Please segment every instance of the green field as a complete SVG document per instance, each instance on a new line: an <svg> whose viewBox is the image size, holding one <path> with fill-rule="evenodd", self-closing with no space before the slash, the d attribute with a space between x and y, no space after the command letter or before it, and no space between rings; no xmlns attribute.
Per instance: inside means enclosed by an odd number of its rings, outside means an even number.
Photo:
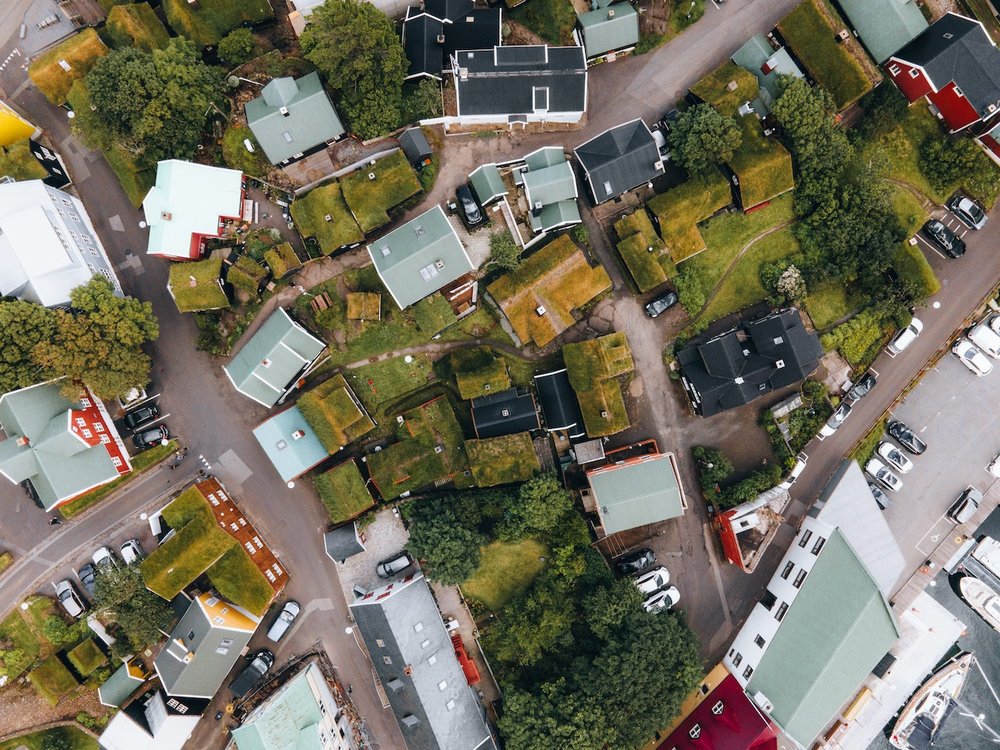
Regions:
<svg viewBox="0 0 1000 750"><path fill-rule="evenodd" d="M24 748L28 750L48 750L52 747L66 748L64 750L100 750L97 741L75 726L64 726L25 734L0 743L0 750L20 750ZM60 739L56 740L52 739L53 735L60 735ZM54 745L55 741L61 744Z"/></svg>
<svg viewBox="0 0 1000 750"><path fill-rule="evenodd" d="M542 544L532 539L526 539L516 543L494 542L482 548L481 564L475 574L462 585L462 591L467 596L480 600L496 612L519 593L527 588L544 566L543 558L548 557L548 549Z"/></svg>

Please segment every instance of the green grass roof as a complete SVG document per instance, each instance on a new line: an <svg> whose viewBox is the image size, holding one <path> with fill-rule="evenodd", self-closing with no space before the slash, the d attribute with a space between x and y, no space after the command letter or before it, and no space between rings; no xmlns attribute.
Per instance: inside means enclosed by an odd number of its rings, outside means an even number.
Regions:
<svg viewBox="0 0 1000 750"><path fill-rule="evenodd" d="M360 169L341 178L341 183L344 199L356 218L362 230L367 233L389 222L388 211L409 198L421 192L420 182L402 151L396 151L390 155L377 160L374 166L364 165ZM374 180L370 179L370 173L376 176Z"/></svg>
<svg viewBox="0 0 1000 750"><path fill-rule="evenodd" d="M340 248L360 242L364 239L364 235L344 199L340 183L334 182L313 189L304 196L295 199L291 205L291 214L303 236L308 237L315 237L322 251L328 255ZM326 220L325 216L330 216L330 221Z"/></svg>
<svg viewBox="0 0 1000 750"><path fill-rule="evenodd" d="M428 337L433 337L458 320L454 311L447 299L441 293L433 293L420 300L410 307L407 312L411 315L418 328Z"/></svg>
<svg viewBox="0 0 1000 750"><path fill-rule="evenodd" d="M740 147L728 163L739 179L739 190L743 207L746 210L772 199L794 188L794 183L791 154L775 139L765 137L760 123L755 116L738 117L737 121L743 136Z"/></svg>
<svg viewBox="0 0 1000 750"><path fill-rule="evenodd" d="M222 257L211 257L201 261L174 263L170 264L168 288L180 312L190 312L223 308L229 307L229 301L220 284Z"/></svg>
<svg viewBox="0 0 1000 750"><path fill-rule="evenodd" d="M692 86L690 90L697 98L713 106L722 114L728 117L735 116L738 109L744 102L751 101L757 97L758 83L754 75L736 65L732 60L728 60Z"/></svg>
<svg viewBox="0 0 1000 750"><path fill-rule="evenodd" d="M494 355L492 351L485 347L476 347L471 349L459 349L452 353L451 362L461 398L467 400L509 388L511 384L505 361L501 358Z"/></svg>
<svg viewBox="0 0 1000 750"><path fill-rule="evenodd" d="M705 174L693 176L682 184L652 198L646 204L657 217L661 235L673 261L678 263L706 248L705 242L696 225L728 205L733 200L728 180L715 169Z"/></svg>
<svg viewBox="0 0 1000 750"><path fill-rule="evenodd" d="M648 214L643 207L614 223L614 227L619 240L617 248L640 292L647 292L663 283L676 274L676 269L663 242L655 231Z"/></svg>
<svg viewBox="0 0 1000 750"><path fill-rule="evenodd" d="M338 374L302 395L297 402L297 407L324 447L331 454L374 429L374 423L357 400L342 374Z"/></svg>
<svg viewBox="0 0 1000 750"><path fill-rule="evenodd" d="M257 615L263 614L275 597L275 591L267 579L251 559L242 546L236 544L207 570L207 574L217 592L224 598Z"/></svg>
<svg viewBox="0 0 1000 750"><path fill-rule="evenodd" d="M253 295L257 295L261 284L267 275L267 269L247 255L243 255L227 270L227 281L234 286L244 290Z"/></svg>
<svg viewBox="0 0 1000 750"><path fill-rule="evenodd" d="M57 705L61 699L74 690L79 684L76 679L55 654L44 661L28 674L28 679L43 699L53 706Z"/></svg>
<svg viewBox="0 0 1000 750"><path fill-rule="evenodd" d="M89 675L106 662L107 658L95 642L93 638L89 638L67 652L67 657L78 673L85 677Z"/></svg>
<svg viewBox="0 0 1000 750"><path fill-rule="evenodd" d="M173 29L201 46L215 45L229 32L245 22L256 23L268 20L275 16L269 0L200 0L195 5L185 0L164 0L163 6L168 22Z"/></svg>
<svg viewBox="0 0 1000 750"><path fill-rule="evenodd" d="M630 424L619 377L633 372L634 364L628 343L624 332L617 332L599 338L563 346L563 355L569 379L579 401L587 434L592 437L611 435L628 428Z"/></svg>
<svg viewBox="0 0 1000 750"><path fill-rule="evenodd" d="M24 139L4 148L0 146L0 177L9 176L18 181L23 181L46 178L49 174L30 151L28 139Z"/></svg>
<svg viewBox="0 0 1000 750"><path fill-rule="evenodd" d="M134 47L147 51L166 47L169 42L169 34L147 1L138 3L115 5L108 15L103 34L112 48Z"/></svg>
<svg viewBox="0 0 1000 750"><path fill-rule="evenodd" d="M30 65L28 71L29 77L48 99L55 104L61 104L65 101L73 82L84 77L100 58L108 54L108 49L93 28L88 28L67 39L36 58ZM63 60L71 67L67 72L60 64Z"/></svg>
<svg viewBox="0 0 1000 750"><path fill-rule="evenodd" d="M339 465L316 477L314 481L318 493L333 523L338 524L354 519L373 506L375 502L367 488L366 483L355 461L351 460Z"/></svg>
<svg viewBox="0 0 1000 750"><path fill-rule="evenodd" d="M264 260L276 280L283 278L285 275L301 267L302 264L291 245L287 241L266 250L264 254Z"/></svg>
<svg viewBox="0 0 1000 750"><path fill-rule="evenodd" d="M465 446L474 482L477 486L484 487L526 481L541 472L541 467L529 433L526 432L479 440L466 440Z"/></svg>

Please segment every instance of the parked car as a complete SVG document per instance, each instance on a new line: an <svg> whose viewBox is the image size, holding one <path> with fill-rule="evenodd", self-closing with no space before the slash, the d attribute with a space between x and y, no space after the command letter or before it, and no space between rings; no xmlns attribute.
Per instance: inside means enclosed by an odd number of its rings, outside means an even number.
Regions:
<svg viewBox="0 0 1000 750"><path fill-rule="evenodd" d="M664 132L658 128L650 130L658 150L659 154L664 160L668 160L670 156L670 150L666 140Z"/></svg>
<svg viewBox="0 0 1000 750"><path fill-rule="evenodd" d="M74 618L78 618L84 613L84 607L72 583L69 579L65 579L53 585L55 590L59 604L68 615Z"/></svg>
<svg viewBox="0 0 1000 750"><path fill-rule="evenodd" d="M248 665L230 685L230 689L234 697L238 699L243 697L264 675L274 664L274 654L267 650L261 650Z"/></svg>
<svg viewBox="0 0 1000 750"><path fill-rule="evenodd" d="M796 461L791 471L784 481L779 484L778 487L786 490L791 488L801 474L806 468L808 456L804 452L800 452L796 457Z"/></svg>
<svg viewBox="0 0 1000 750"><path fill-rule="evenodd" d="M929 220L922 228L923 234L935 245L951 258L958 258L965 254L966 248L965 242L943 223L937 220Z"/></svg>
<svg viewBox="0 0 1000 750"><path fill-rule="evenodd" d="M678 295L672 291L652 300L645 305L644 309L647 316L651 318L655 318L676 304L679 300Z"/></svg>
<svg viewBox="0 0 1000 750"><path fill-rule="evenodd" d="M846 396L852 403L857 401L868 394L877 382L877 377L873 372L869 370L851 387Z"/></svg>
<svg viewBox="0 0 1000 750"><path fill-rule="evenodd" d="M130 565L142 560L143 556L143 552L140 543L135 539L130 539L122 544L120 550L121 556L126 565Z"/></svg>
<svg viewBox="0 0 1000 750"><path fill-rule="evenodd" d="M138 450L143 451L148 449L164 441L169 440L170 434L166 426L161 424L153 428L138 432L133 435L133 444Z"/></svg>
<svg viewBox="0 0 1000 750"><path fill-rule="evenodd" d="M988 324L991 330L992 330L1000 335L1000 315L993 315L989 320Z"/></svg>
<svg viewBox="0 0 1000 750"><path fill-rule="evenodd" d="M871 458L865 466L865 471L887 489L893 491L898 491L902 486L902 480L890 469L877 458Z"/></svg>
<svg viewBox="0 0 1000 750"><path fill-rule="evenodd" d="M146 403L126 413L123 418L123 422L128 429L134 430L153 421L159 417L160 413L156 404L152 403Z"/></svg>
<svg viewBox="0 0 1000 750"><path fill-rule="evenodd" d="M987 375L992 371L993 367L987 357L967 338L964 337L955 343L951 350L968 369L976 375L981 377Z"/></svg>
<svg viewBox="0 0 1000 750"><path fill-rule="evenodd" d="M913 462L908 458L894 445L888 442L881 442L878 446L877 451L878 455L887 461L891 467L903 474L909 473L913 467Z"/></svg>
<svg viewBox="0 0 1000 750"><path fill-rule="evenodd" d="M456 196L461 212L461 217L466 226L470 228L478 225L483 222L484 218L483 214L470 189L467 183L463 183L456 189Z"/></svg>
<svg viewBox="0 0 1000 750"><path fill-rule="evenodd" d="M904 423L898 420L891 420L887 426L887 432L900 443L900 445L910 453L914 455L919 455L924 453L927 448L927 444L920 438Z"/></svg>
<svg viewBox="0 0 1000 750"><path fill-rule="evenodd" d="M123 410L144 400L147 398L147 392L142 388L132 388L117 398L118 405Z"/></svg>
<svg viewBox="0 0 1000 750"><path fill-rule="evenodd" d="M92 558L94 564L98 570L110 567L117 567L117 561L109 548L102 546L93 553Z"/></svg>
<svg viewBox="0 0 1000 750"><path fill-rule="evenodd" d="M96 568L90 563L86 563L78 570L77 575L88 596L93 597L95 588L95 580Z"/></svg>
<svg viewBox="0 0 1000 750"><path fill-rule="evenodd" d="M413 558L406 552L404 551L391 558L381 561L376 567L377 575L382 578L389 578L401 572L413 564Z"/></svg>
<svg viewBox="0 0 1000 750"><path fill-rule="evenodd" d="M657 124L659 129L663 129L664 133L669 133L672 128L675 121L676 121L680 114L678 108L673 108L664 115Z"/></svg>
<svg viewBox="0 0 1000 750"><path fill-rule="evenodd" d="M645 548L641 548L618 558L616 562L617 569L621 575L630 575L639 572L652 565L656 562L656 557L652 550Z"/></svg>
<svg viewBox="0 0 1000 750"><path fill-rule="evenodd" d="M981 492L973 487L968 487L959 497L949 510L947 514L951 519L960 524L968 522L978 509L983 499Z"/></svg>
<svg viewBox="0 0 1000 750"><path fill-rule="evenodd" d="M947 205L948 209L966 225L972 229L978 230L983 228L987 222L988 218L982 206L974 200L962 195L956 195Z"/></svg>
<svg viewBox="0 0 1000 750"><path fill-rule="evenodd" d="M888 345L887 349L891 354L895 355L899 354L912 344L922 331L923 325L919 318L913 317L909 325L899 332Z"/></svg>
<svg viewBox="0 0 1000 750"><path fill-rule="evenodd" d="M982 322L972 328L968 334L968 338L981 350L994 359L1000 358L1000 333L996 332L989 324Z"/></svg>
<svg viewBox="0 0 1000 750"><path fill-rule="evenodd" d="M1000 478L1000 455L997 455L989 465L988 464L987 470L991 475L997 478Z"/></svg>
<svg viewBox="0 0 1000 750"><path fill-rule="evenodd" d="M678 588L671 586L668 588L657 592L647 597L643 603L643 609L648 613L654 614L671 609L678 603L680 598Z"/></svg>
<svg viewBox="0 0 1000 750"><path fill-rule="evenodd" d="M819 435L823 437L827 437L833 434L847 418L851 411L851 405L845 400L840 404L820 430Z"/></svg>
<svg viewBox="0 0 1000 750"><path fill-rule="evenodd" d="M267 634L267 638L274 642L278 642L290 628L296 618L300 612L300 607L298 603L294 601L288 601L284 606L278 617L272 625Z"/></svg>
<svg viewBox="0 0 1000 750"><path fill-rule="evenodd" d="M884 510L888 508L891 504L891 498L875 483L871 481L868 481L868 486L871 491L874 498L881 509Z"/></svg>
<svg viewBox="0 0 1000 750"><path fill-rule="evenodd" d="M652 594L666 587L670 579L669 571L664 566L660 566L639 575L632 581L639 591L644 594Z"/></svg>

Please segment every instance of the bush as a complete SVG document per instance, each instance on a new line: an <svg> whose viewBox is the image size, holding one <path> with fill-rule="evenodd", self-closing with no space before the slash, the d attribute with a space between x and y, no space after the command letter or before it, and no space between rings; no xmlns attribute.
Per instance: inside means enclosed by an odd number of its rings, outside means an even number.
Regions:
<svg viewBox="0 0 1000 750"><path fill-rule="evenodd" d="M674 0L673 5L673 11L671 15L671 20L675 28L679 31L687 28L699 20L703 16L705 9L705 0Z"/></svg>
<svg viewBox="0 0 1000 750"><path fill-rule="evenodd" d="M781 481L783 473L781 465L771 464L754 472L733 486L723 489L716 499L716 505L721 508L731 508L748 501L752 500L762 493L774 487Z"/></svg>
<svg viewBox="0 0 1000 750"><path fill-rule="evenodd" d="M218 44L218 54L220 59L229 65L235 67L253 58L256 53L256 40L250 29L241 27L229 32Z"/></svg>
<svg viewBox="0 0 1000 750"><path fill-rule="evenodd" d="M716 487L730 477L734 469L733 465L721 450L709 447L696 446L691 450L697 466L700 485L704 492L714 492Z"/></svg>
<svg viewBox="0 0 1000 750"><path fill-rule="evenodd" d="M931 135L920 144L918 162L920 170L936 190L947 192L959 181L965 180L973 192L980 192L971 186L977 180L977 175L986 170L985 176L993 179L993 167L971 138L950 139L935 135Z"/></svg>
<svg viewBox="0 0 1000 750"><path fill-rule="evenodd" d="M908 110L908 100L894 85L884 82L860 99L860 104L864 113L856 128L857 132L863 139L870 140L888 133L896 128L905 116Z"/></svg>
<svg viewBox="0 0 1000 750"><path fill-rule="evenodd" d="M589 231L583 223L576 225L570 230L570 236L574 243L583 247L589 247Z"/></svg>
<svg viewBox="0 0 1000 750"><path fill-rule="evenodd" d="M706 304L706 293L702 287L701 280L698 276L682 268L674 282L682 305L690 316L695 317Z"/></svg>
<svg viewBox="0 0 1000 750"><path fill-rule="evenodd" d="M837 349L853 367L866 366L877 354L879 350L888 338L889 332L882 315L875 308L868 308L850 320L821 337L821 342L825 349Z"/></svg>
<svg viewBox="0 0 1000 750"><path fill-rule="evenodd" d="M439 82L428 78L423 78L415 85L404 85L401 109L402 113L402 124L413 123L422 120L440 117L442 113L442 96Z"/></svg>

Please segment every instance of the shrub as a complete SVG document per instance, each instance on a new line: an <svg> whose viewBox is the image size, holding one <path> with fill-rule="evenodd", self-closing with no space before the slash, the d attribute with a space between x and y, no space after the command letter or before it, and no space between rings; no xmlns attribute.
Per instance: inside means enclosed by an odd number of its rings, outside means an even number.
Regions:
<svg viewBox="0 0 1000 750"><path fill-rule="evenodd" d="M905 116L908 110L908 101L896 87L885 82L861 98L860 103L864 113L856 128L859 135L867 141L888 133L896 128Z"/></svg>
<svg viewBox="0 0 1000 750"><path fill-rule="evenodd" d="M230 32L219 42L218 51L219 58L229 65L235 67L253 58L256 52L256 40L250 29L241 27Z"/></svg>
<svg viewBox="0 0 1000 750"><path fill-rule="evenodd" d="M706 294L697 275L682 268L675 280L675 285L682 305L691 317L696 316L704 306L706 302Z"/></svg>
<svg viewBox="0 0 1000 750"><path fill-rule="evenodd" d="M850 320L821 337L821 342L826 350L836 348L853 367L860 367L866 365L873 359L888 337L888 331L882 315L875 308L868 308Z"/></svg>
<svg viewBox="0 0 1000 750"><path fill-rule="evenodd" d="M721 508L731 508L755 498L763 492L774 487L781 481L783 472L781 466L777 464L771 464L755 471L747 477L731 487L724 488L717 498L716 504Z"/></svg>
<svg viewBox="0 0 1000 750"><path fill-rule="evenodd" d="M949 139L936 135L931 135L922 142L919 148L919 166L920 170L936 190L946 192L961 180L975 179L975 175L987 169L987 176L992 177L993 168L974 141L968 138ZM970 183L970 189L977 192Z"/></svg>
<svg viewBox="0 0 1000 750"><path fill-rule="evenodd" d="M711 447L696 446L691 450L697 466L700 485L704 492L714 492L716 486L725 481L733 472L734 468L732 464L722 451Z"/></svg>

